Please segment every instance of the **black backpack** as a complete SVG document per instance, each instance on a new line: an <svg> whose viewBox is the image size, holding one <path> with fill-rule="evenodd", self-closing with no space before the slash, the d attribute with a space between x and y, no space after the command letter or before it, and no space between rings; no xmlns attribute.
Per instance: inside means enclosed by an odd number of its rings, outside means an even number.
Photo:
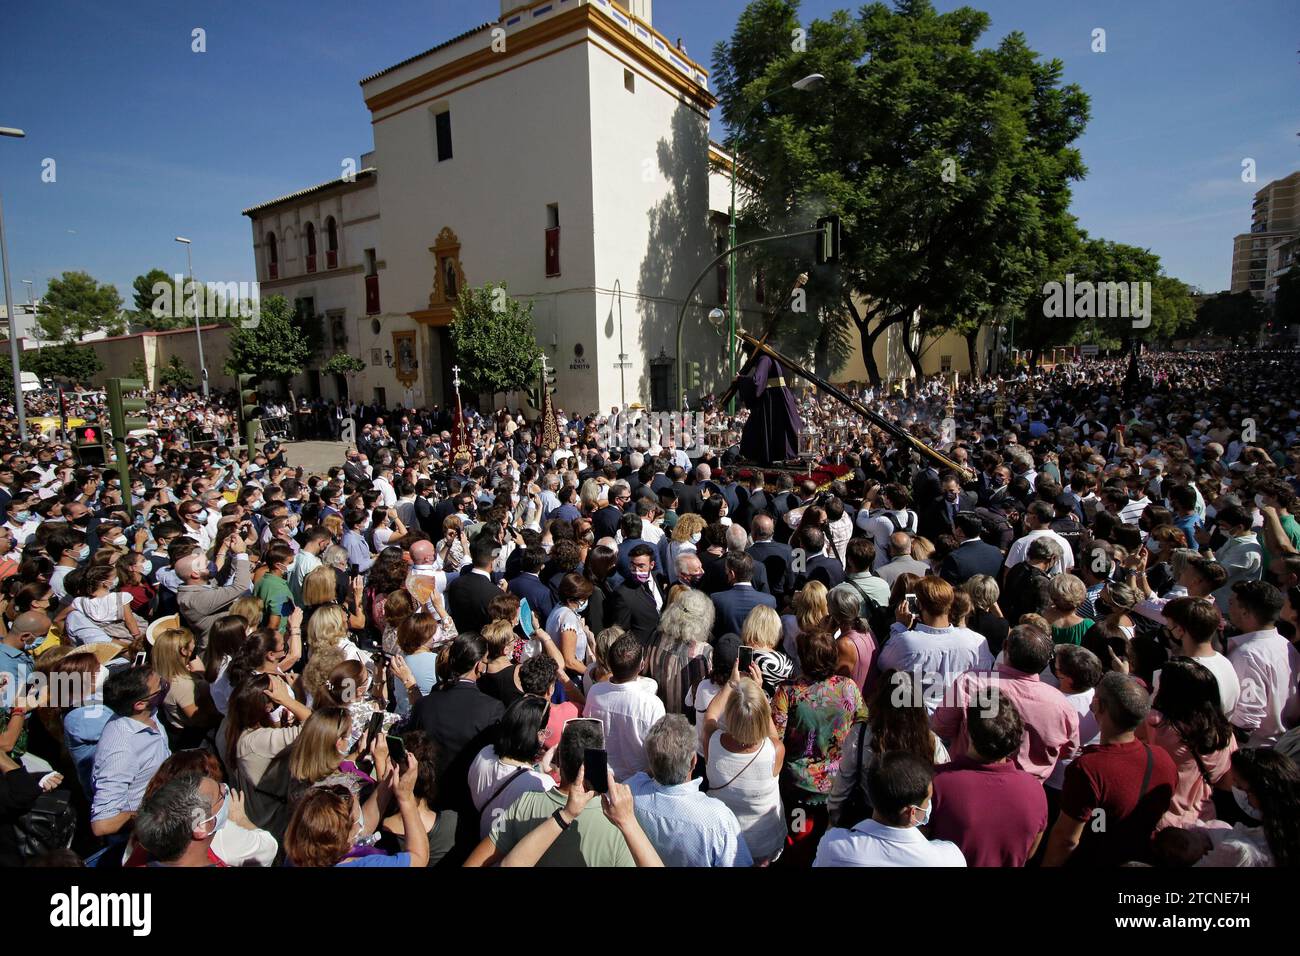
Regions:
<svg viewBox="0 0 1300 956"><path fill-rule="evenodd" d="M889 637L893 619L887 607L879 605L865 590L854 581L846 580L859 594L863 601L863 609L862 616L868 623L879 646L882 647Z"/></svg>
<svg viewBox="0 0 1300 956"><path fill-rule="evenodd" d="M24 859L30 859L41 856L54 850L68 848L71 844L76 831L77 819L69 791L61 789L42 793L32 808L20 817L14 825L18 855Z"/></svg>

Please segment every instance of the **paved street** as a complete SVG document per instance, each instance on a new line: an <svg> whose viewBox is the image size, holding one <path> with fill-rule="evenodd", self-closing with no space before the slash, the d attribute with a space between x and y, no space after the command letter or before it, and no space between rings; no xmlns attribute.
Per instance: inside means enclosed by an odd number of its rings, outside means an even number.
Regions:
<svg viewBox="0 0 1300 956"><path fill-rule="evenodd" d="M283 444L288 462L295 467L301 466L309 473L316 472L323 473L330 467L343 464L346 445L342 442L326 441L304 441L302 442L287 442Z"/></svg>

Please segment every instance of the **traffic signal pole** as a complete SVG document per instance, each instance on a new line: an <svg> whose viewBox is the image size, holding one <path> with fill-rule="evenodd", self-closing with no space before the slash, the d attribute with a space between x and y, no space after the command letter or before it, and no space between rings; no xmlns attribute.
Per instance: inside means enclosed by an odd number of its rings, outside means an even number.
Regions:
<svg viewBox="0 0 1300 956"><path fill-rule="evenodd" d="M823 237L826 233L826 226L821 226L812 229L757 238L740 243L722 252L707 264L692 284L684 298L678 317L676 337L676 388L678 395L678 411L686 410L686 383L684 379L684 363L682 349L682 335L685 315L695 291L713 268L739 250L748 247L788 239L815 235ZM732 346L728 343L729 354ZM824 247L819 243L819 250Z"/></svg>
<svg viewBox="0 0 1300 956"><path fill-rule="evenodd" d="M147 403L142 399L123 400L123 391L132 391L144 388L145 382L141 379L129 379L113 378L108 381L107 386L110 426L116 466L120 479L123 503L127 512L129 521L134 522L135 511L130 492L131 485L125 440L132 424L136 425L136 419L128 420L126 411L142 411Z"/></svg>

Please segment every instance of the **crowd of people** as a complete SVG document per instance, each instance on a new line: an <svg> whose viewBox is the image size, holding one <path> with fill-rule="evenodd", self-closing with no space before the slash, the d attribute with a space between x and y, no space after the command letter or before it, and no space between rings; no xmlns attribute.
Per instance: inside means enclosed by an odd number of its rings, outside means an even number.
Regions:
<svg viewBox="0 0 1300 956"><path fill-rule="evenodd" d="M816 459L768 470L740 461L728 441L740 423L709 407L700 419L718 447L690 445L651 429L611 430L608 416L558 416L559 447L539 448L540 426L513 412L469 415L464 459L445 411L316 405L310 427L338 437L349 418L355 439L323 475L292 466L282 447L238 448L229 410L191 394L152 395L153 428L128 442L127 483L115 465L78 466L73 447L48 431L20 442L11 415L0 438L0 865L130 866L1290 866L1300 860L1300 522L1300 362L1294 353L1152 353L1135 380L1123 361L1093 361L960 383L941 377L901 394L863 388L854 394L961 466L953 471L812 390L800 398L802 421L818 435ZM193 442L185 421L216 426L213 441Z"/></svg>

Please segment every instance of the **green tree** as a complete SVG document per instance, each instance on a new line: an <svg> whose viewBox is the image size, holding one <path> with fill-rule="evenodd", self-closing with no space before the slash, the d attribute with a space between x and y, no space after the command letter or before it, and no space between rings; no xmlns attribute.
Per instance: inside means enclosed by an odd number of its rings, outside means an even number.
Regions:
<svg viewBox="0 0 1300 956"><path fill-rule="evenodd" d="M146 361L141 357L137 357L130 362L129 373L131 377L138 378L147 381L149 379Z"/></svg>
<svg viewBox="0 0 1300 956"><path fill-rule="evenodd" d="M731 41L717 46L712 64L727 125L738 128L732 144L755 176L741 220L744 237L807 226L823 211L839 211L844 223L844 252L837 267L815 267L808 291L829 320L856 330L870 379L880 382L872 347L892 327L919 320L932 333L969 315L986 323L1020 305L1032 288L1032 279L1050 260L1054 235L1069 229L1070 184L1086 172L1074 142L1087 124L1088 99L1076 85L1063 85L1061 61L1042 61L1015 32L993 47L977 47L990 17L966 6L940 15L928 0L900 0L893 10L878 2L810 24L805 51L792 50L790 38L800 26L797 0L754 0L741 15ZM823 73L827 81L812 94L780 92L801 76ZM764 258L789 260L793 249L774 247Z"/></svg>
<svg viewBox="0 0 1300 956"><path fill-rule="evenodd" d="M481 288L461 290L450 329L450 335L466 383L472 391L496 394L524 389L539 375L541 351L536 342L531 302L522 303L507 294L505 284L488 284Z"/></svg>
<svg viewBox="0 0 1300 956"><path fill-rule="evenodd" d="M121 312L122 300L115 286L98 282L85 271L65 271L60 278L51 278L37 315L37 324L43 338L65 343L75 342L101 331L114 335L123 333L124 325Z"/></svg>
<svg viewBox="0 0 1300 956"><path fill-rule="evenodd" d="M1224 337L1237 344L1254 342L1268 317L1268 308L1247 290L1236 293L1226 292L1205 298L1200 302L1195 318L1195 331L1201 334Z"/></svg>
<svg viewBox="0 0 1300 956"><path fill-rule="evenodd" d="M104 365L92 347L64 343L24 352L20 362L21 370L33 372L45 382L56 376L62 376L83 386L89 385L93 377L104 370Z"/></svg>
<svg viewBox="0 0 1300 956"><path fill-rule="evenodd" d="M159 269L155 268L133 280L133 300L132 325L137 329L161 331L194 327L196 316L202 324L232 325L240 314L240 303L227 294L228 290L215 285L211 290L200 280L196 279L192 285L187 277L170 275Z"/></svg>
<svg viewBox="0 0 1300 956"><path fill-rule="evenodd" d="M1283 328L1300 324L1300 260L1296 260L1279 281L1273 304L1273 312L1272 319L1275 331L1279 331Z"/></svg>
<svg viewBox="0 0 1300 956"><path fill-rule="evenodd" d="M230 339L230 353L224 369L229 375L248 374L285 383L294 376L302 373L316 351L319 343L319 327L314 323L301 324L292 306L284 296L274 295L262 301L258 315L233 333Z"/></svg>
<svg viewBox="0 0 1300 956"><path fill-rule="evenodd" d="M169 360L168 364L159 371L159 383L161 387L185 389L191 388L195 382L194 376L190 370L179 357L172 355Z"/></svg>
<svg viewBox="0 0 1300 956"><path fill-rule="evenodd" d="M347 400L351 403L351 387L352 377L366 369L366 363L361 358L345 353L335 353L326 363L323 368L325 372L338 375L343 377L347 388Z"/></svg>
<svg viewBox="0 0 1300 956"><path fill-rule="evenodd" d="M1033 291L1025 300L1018 318L1013 346L1031 351L1030 364L1035 365L1044 347L1090 341L1107 348L1127 347L1134 337L1147 342L1167 341L1195 322L1195 311L1189 288L1180 280L1163 274L1159 256L1147 249L1078 234L1077 243L1064 245L1065 253L1055 258L1039 273ZM1142 283L1150 283L1150 301ZM1135 282L1139 298L1130 297ZM1097 315L1103 306L1107 315Z"/></svg>

